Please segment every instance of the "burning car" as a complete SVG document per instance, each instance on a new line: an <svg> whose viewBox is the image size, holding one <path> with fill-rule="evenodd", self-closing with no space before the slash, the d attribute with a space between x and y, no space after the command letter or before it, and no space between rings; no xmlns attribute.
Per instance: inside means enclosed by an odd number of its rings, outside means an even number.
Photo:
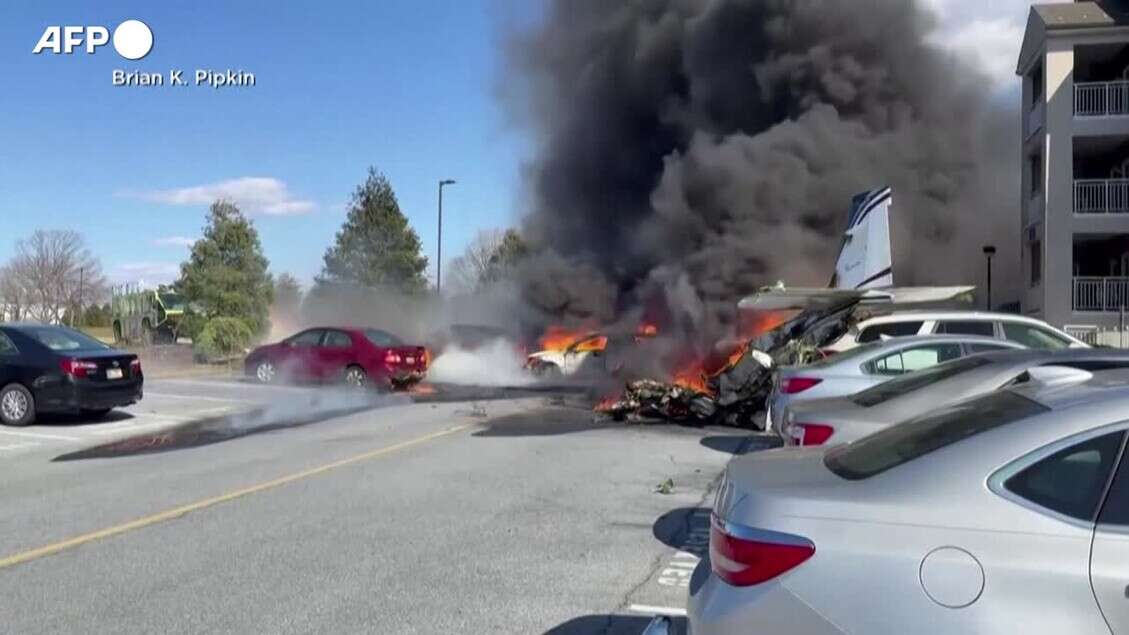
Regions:
<svg viewBox="0 0 1129 635"><path fill-rule="evenodd" d="M539 340L541 349L527 356L525 367L536 376L546 378L555 378L595 373L600 374L613 374L622 369L623 361L621 353L629 347L635 346L658 336L658 329L653 323L643 322L632 331L626 328L624 333L611 328L602 331L587 329L573 329L557 326L551 326Z"/></svg>

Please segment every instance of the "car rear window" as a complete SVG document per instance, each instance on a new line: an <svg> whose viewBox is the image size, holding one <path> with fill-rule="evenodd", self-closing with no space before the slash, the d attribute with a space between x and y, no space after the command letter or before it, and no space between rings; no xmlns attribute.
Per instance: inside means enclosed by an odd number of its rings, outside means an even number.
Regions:
<svg viewBox="0 0 1129 635"><path fill-rule="evenodd" d="M1002 391L938 410L885 429L854 442L829 451L824 458L825 465L836 475L849 480L863 480L957 442L1030 416L1049 411L1045 406L1009 391Z"/></svg>
<svg viewBox="0 0 1129 635"><path fill-rule="evenodd" d="M109 346L78 331L62 327L42 326L44 327L30 327L22 328L21 332L55 351L107 350Z"/></svg>
<svg viewBox="0 0 1129 635"><path fill-rule="evenodd" d="M990 337L995 336L995 329L994 322L986 320L967 320L963 321L953 320L940 321L935 333L942 334L971 335Z"/></svg>
<svg viewBox="0 0 1129 635"><path fill-rule="evenodd" d="M387 332L376 329L365 329L365 337L374 345L380 347L385 347L402 346L403 342L395 336Z"/></svg>
<svg viewBox="0 0 1129 635"><path fill-rule="evenodd" d="M857 339L858 343L876 342L880 340L882 336L893 337L898 337L909 336L918 334L923 324L923 321L907 321L903 322L893 322L877 324L869 326L863 329Z"/></svg>
<svg viewBox="0 0 1129 635"><path fill-rule="evenodd" d="M985 365L990 364L989 360L976 357L967 357L943 363L923 370L901 376L855 394L851 399L858 405L864 407L871 407L885 402L891 399L914 391L936 382Z"/></svg>

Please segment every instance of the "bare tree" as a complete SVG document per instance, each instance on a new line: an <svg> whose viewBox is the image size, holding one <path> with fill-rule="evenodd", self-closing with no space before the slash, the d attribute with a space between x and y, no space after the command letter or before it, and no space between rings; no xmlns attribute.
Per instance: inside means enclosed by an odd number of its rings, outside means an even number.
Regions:
<svg viewBox="0 0 1129 635"><path fill-rule="evenodd" d="M482 280L486 278L492 266L492 260L503 242L505 233L499 229L479 231L467 247L464 253L452 261L449 267L454 288L465 291L470 291L476 289Z"/></svg>
<svg viewBox="0 0 1129 635"><path fill-rule="evenodd" d="M28 295L15 276L10 265L0 266L0 321L8 320L17 321L24 319L24 314L28 301Z"/></svg>
<svg viewBox="0 0 1129 635"><path fill-rule="evenodd" d="M72 315L78 308L106 299L107 285L99 260L90 253L79 234L71 230L37 230L29 238L17 241L15 254L6 269L15 294L21 294L20 317L48 323L58 323L67 309L71 309Z"/></svg>

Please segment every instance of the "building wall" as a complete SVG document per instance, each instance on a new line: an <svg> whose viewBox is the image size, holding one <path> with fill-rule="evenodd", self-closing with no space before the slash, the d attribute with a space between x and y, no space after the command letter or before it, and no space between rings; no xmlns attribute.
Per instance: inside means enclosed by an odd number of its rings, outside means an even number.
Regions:
<svg viewBox="0 0 1129 635"><path fill-rule="evenodd" d="M1075 313L1072 308L1073 294L1073 246L1075 233L1129 233L1129 216L1075 216L1073 212L1074 178L1074 138L1084 136L1129 136L1129 116L1082 118L1074 118L1074 46L1129 41L1129 31L1119 33L1078 34L1069 36L1058 34L1046 38L1042 59L1045 85L1043 112L1032 113L1030 68L1024 76L1021 115L1025 140L1022 145L1021 262L1024 291L1022 295L1022 311L1058 326L1069 324L1114 327L1119 319L1117 313ZM1043 156L1044 188L1039 196L1031 198L1028 156L1040 148ZM1042 284L1032 287L1030 283L1031 263L1029 252L1030 227L1034 229L1035 238L1041 242L1042 254ZM1030 135L1031 129L1041 121L1042 130Z"/></svg>
<svg viewBox="0 0 1129 635"><path fill-rule="evenodd" d="M1045 197L1045 211L1042 235L1043 257L1043 280L1040 290L1043 319L1054 325L1060 326L1072 322L1072 238L1070 225L1073 214L1074 40L1064 38L1052 38L1047 41L1045 57L1047 107L1044 141Z"/></svg>

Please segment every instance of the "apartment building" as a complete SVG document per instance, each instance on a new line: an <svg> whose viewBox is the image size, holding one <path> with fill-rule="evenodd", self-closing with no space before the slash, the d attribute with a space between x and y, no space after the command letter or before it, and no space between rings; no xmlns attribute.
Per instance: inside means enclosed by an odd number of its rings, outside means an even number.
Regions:
<svg viewBox="0 0 1129 635"><path fill-rule="evenodd" d="M1129 313L1129 13L1112 2L1078 2L1062 4L1037 5L1031 8L1016 73L1023 78L1021 117L1022 135L1021 249L1024 290L1021 296L1021 311L1057 325L1116 327L1123 305Z"/></svg>

